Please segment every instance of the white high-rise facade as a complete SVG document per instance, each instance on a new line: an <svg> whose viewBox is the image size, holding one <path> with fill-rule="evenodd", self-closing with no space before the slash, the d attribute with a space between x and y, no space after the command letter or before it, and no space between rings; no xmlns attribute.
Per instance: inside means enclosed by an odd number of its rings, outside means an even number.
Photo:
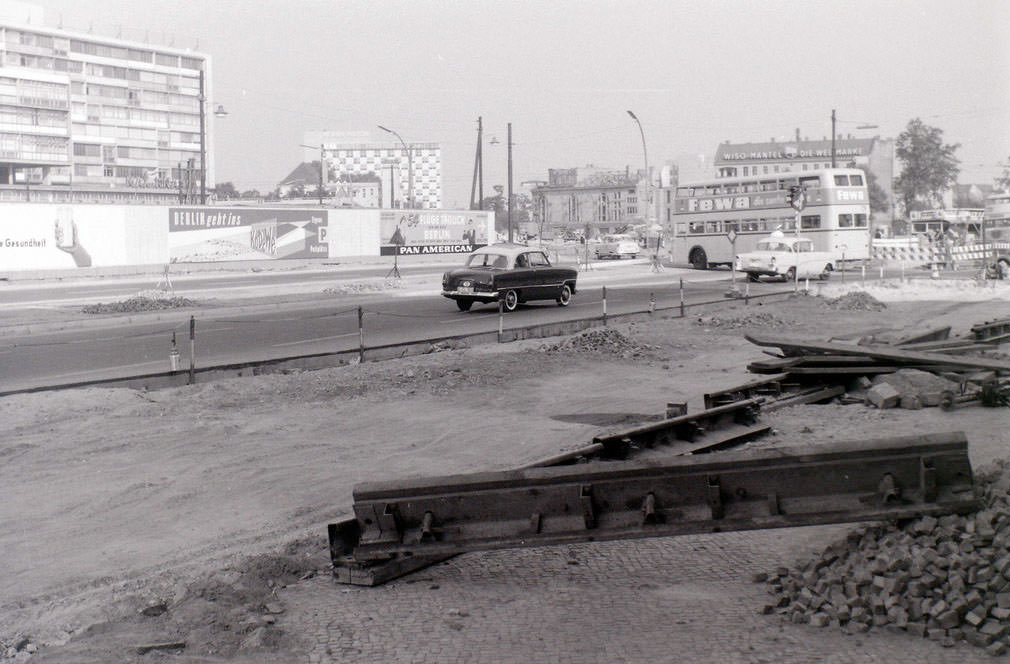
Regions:
<svg viewBox="0 0 1010 664"><path fill-rule="evenodd" d="M210 63L207 54L42 26L37 14L25 15L25 24L15 21L9 7L0 13L0 200L53 202L74 201L114 203L199 203L214 183L212 123L207 116L210 82Z"/></svg>
<svg viewBox="0 0 1010 664"><path fill-rule="evenodd" d="M408 197L412 194L414 203L412 207L420 209L436 209L441 207L442 189L441 148L438 143L405 141L406 147L391 137L387 140L377 141L368 131L316 131L305 133L303 145L322 145L322 153L330 172L330 177L340 180L342 174L353 175L376 174L382 182L382 207L408 207ZM319 151L306 149L305 161L319 160Z"/></svg>

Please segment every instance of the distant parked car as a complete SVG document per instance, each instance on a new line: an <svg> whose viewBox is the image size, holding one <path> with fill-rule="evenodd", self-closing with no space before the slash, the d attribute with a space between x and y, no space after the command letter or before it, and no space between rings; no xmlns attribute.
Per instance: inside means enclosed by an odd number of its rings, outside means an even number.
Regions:
<svg viewBox="0 0 1010 664"><path fill-rule="evenodd" d="M504 310L513 312L522 302L554 299L559 306L567 306L576 290L577 270L570 267L552 265L547 255L543 250L517 244L494 244L476 250L469 255L464 266L444 273L442 283L442 296L455 300L460 310L467 312L475 302L488 303L502 301Z"/></svg>
<svg viewBox="0 0 1010 664"><path fill-rule="evenodd" d="M628 257L632 259L636 258L641 249L636 239L629 235L604 235L601 239L600 243L595 249L595 254L597 259L609 258L620 259L624 257Z"/></svg>
<svg viewBox="0 0 1010 664"><path fill-rule="evenodd" d="M783 277L786 281L809 278L828 279L833 267L833 257L831 253L815 250L812 239L797 236L785 235L781 231L777 231L770 236L759 240L755 251L743 253L736 257L736 269L745 272L750 281L759 281L761 276Z"/></svg>

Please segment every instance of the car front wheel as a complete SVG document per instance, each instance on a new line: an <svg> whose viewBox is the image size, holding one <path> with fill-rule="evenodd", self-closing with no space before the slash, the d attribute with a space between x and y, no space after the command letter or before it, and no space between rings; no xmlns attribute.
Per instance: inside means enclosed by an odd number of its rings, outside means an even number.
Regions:
<svg viewBox="0 0 1010 664"><path fill-rule="evenodd" d="M569 305L571 300L572 294L571 287L567 284L563 285L559 297L555 300L559 306L565 307Z"/></svg>
<svg viewBox="0 0 1010 664"><path fill-rule="evenodd" d="M748 280L752 282L758 282L761 280L760 279L759 275L752 273L748 273L747 276Z"/></svg>
<svg viewBox="0 0 1010 664"><path fill-rule="evenodd" d="M787 271L784 276L786 282L790 282L795 281L796 276L796 272L795 267L790 267Z"/></svg>
<svg viewBox="0 0 1010 664"><path fill-rule="evenodd" d="M514 290L507 290L503 296L503 306L505 311L511 312L517 309L519 302L519 298L518 293Z"/></svg>

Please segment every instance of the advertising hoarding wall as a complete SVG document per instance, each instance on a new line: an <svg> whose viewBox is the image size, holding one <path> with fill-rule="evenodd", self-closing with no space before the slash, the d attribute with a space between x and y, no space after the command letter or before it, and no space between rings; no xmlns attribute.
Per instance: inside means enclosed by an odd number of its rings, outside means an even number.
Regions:
<svg viewBox="0 0 1010 664"><path fill-rule="evenodd" d="M321 236L326 236L327 210L183 207L168 208L168 241L170 261L180 263L255 260L325 258L330 254L328 244Z"/></svg>
<svg viewBox="0 0 1010 664"><path fill-rule="evenodd" d="M68 269L163 263L167 261L167 235L165 231L165 208L149 206L118 206L23 204L0 205L0 270L35 270Z"/></svg>
<svg viewBox="0 0 1010 664"><path fill-rule="evenodd" d="M378 254L380 235L379 227L380 209L342 209L330 211L329 222L325 235L329 248L329 257L374 256Z"/></svg>
<svg viewBox="0 0 1010 664"><path fill-rule="evenodd" d="M466 253L488 244L488 239L493 233L493 220L492 213L484 211L383 210L380 213L380 254L397 256L451 253Z"/></svg>
<svg viewBox="0 0 1010 664"><path fill-rule="evenodd" d="M485 211L413 211L366 209L318 209L156 206L56 205L37 203L0 203L0 271L50 270L221 261L301 259L388 255L457 254L485 245L493 234L493 213Z"/></svg>

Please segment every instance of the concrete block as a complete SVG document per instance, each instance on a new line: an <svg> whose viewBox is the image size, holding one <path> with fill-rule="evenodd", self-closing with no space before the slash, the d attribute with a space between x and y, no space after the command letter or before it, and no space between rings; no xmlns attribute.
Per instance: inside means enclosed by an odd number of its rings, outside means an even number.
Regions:
<svg viewBox="0 0 1010 664"><path fill-rule="evenodd" d="M923 404L918 395L914 395L904 394L906 395L901 395L899 403L901 408L912 410L919 410L923 408Z"/></svg>
<svg viewBox="0 0 1010 664"><path fill-rule="evenodd" d="M964 622L974 627L980 626L985 620L986 616L981 607L976 607L965 614Z"/></svg>
<svg viewBox="0 0 1010 664"><path fill-rule="evenodd" d="M956 612L952 610L948 610L938 615L937 619L941 627L945 629L951 629L959 626L961 622L960 618Z"/></svg>
<svg viewBox="0 0 1010 664"><path fill-rule="evenodd" d="M880 383L867 391L867 401L878 408L891 408L896 407L899 403L902 395L892 386L886 383Z"/></svg>
<svg viewBox="0 0 1010 664"><path fill-rule="evenodd" d="M906 632L915 636L922 638L926 635L926 628L925 623L921 622L909 622L906 627Z"/></svg>
<svg viewBox="0 0 1010 664"><path fill-rule="evenodd" d="M810 624L815 627L824 627L828 625L831 619L829 615L823 612L819 612L810 617Z"/></svg>
<svg viewBox="0 0 1010 664"><path fill-rule="evenodd" d="M1003 637L1010 630L1010 626L1004 625L999 620L988 619L978 628L980 633L989 635L996 639Z"/></svg>
<svg viewBox="0 0 1010 664"><path fill-rule="evenodd" d="M995 657L1004 655L1008 649L1006 643L999 641L994 641L985 648L985 652L990 655Z"/></svg>
<svg viewBox="0 0 1010 664"><path fill-rule="evenodd" d="M1010 617L1010 608L995 607L990 611L990 615L994 618L1001 621L1007 621Z"/></svg>
<svg viewBox="0 0 1010 664"><path fill-rule="evenodd" d="M1010 593L1004 592L996 594L996 598L997 606L1000 608L1010 608Z"/></svg>

